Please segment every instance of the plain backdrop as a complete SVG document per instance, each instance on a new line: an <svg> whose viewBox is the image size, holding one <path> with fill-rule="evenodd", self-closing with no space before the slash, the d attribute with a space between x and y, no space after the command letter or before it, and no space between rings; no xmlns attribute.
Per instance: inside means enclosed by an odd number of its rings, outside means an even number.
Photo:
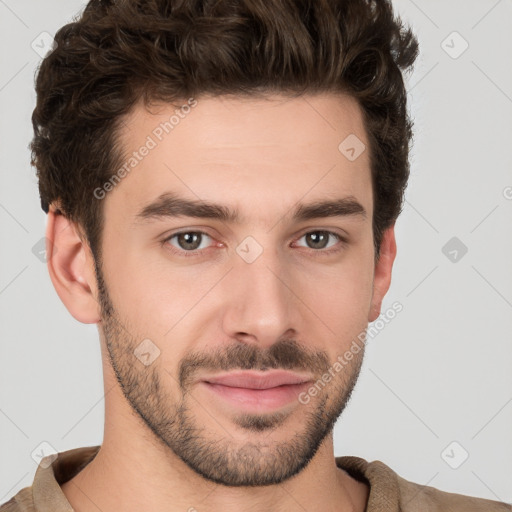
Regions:
<svg viewBox="0 0 512 512"><path fill-rule="evenodd" d="M368 460L381 460L406 479L453 492L512 502L512 60L512 0L395 0L396 10L418 35L421 52L413 73L407 77L411 113L415 123L415 139L411 157L411 174L404 210L396 225L398 249L391 286L382 310L399 301L404 309L369 341L361 375L352 399L335 427L335 455L357 455ZM85 5L79 0L0 0L0 246L0 504L32 482L41 450L59 451L102 443L104 408L100 351L96 325L82 325L69 314L53 288L41 250L46 218L40 207L35 170L30 167L28 146L32 135L31 114L35 104L34 73L40 59L38 48Z"/></svg>

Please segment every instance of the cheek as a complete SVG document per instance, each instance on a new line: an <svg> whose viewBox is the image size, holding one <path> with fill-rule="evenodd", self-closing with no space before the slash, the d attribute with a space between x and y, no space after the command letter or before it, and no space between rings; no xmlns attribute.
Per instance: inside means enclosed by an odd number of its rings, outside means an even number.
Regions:
<svg viewBox="0 0 512 512"><path fill-rule="evenodd" d="M169 313L172 309L167 297L162 298L162 291L169 293L169 289L157 277L151 264L144 263L141 259L128 249L123 250L120 244L116 246L112 238L109 245L113 248L104 252L103 272L109 295L120 321L127 332L132 338L133 344L146 338L157 340L172 326L172 318L166 318L165 313Z"/></svg>
<svg viewBox="0 0 512 512"><path fill-rule="evenodd" d="M337 278L326 281L324 290L318 290L318 286L312 287L306 302L314 313L328 328L325 333L337 343L341 341L346 342L366 327L371 298L371 288L367 285L348 279Z"/></svg>
<svg viewBox="0 0 512 512"><path fill-rule="evenodd" d="M308 275L301 278L301 287L303 300L327 327L326 332L336 342L350 343L351 339L367 327L368 321L368 313L371 303L373 289L372 285L374 268L373 263L373 252L369 258L367 251L356 251L339 264Z"/></svg>
<svg viewBox="0 0 512 512"><path fill-rule="evenodd" d="M186 354L189 349L188 343L199 338L198 328L204 328L204 315L214 309L213 300L219 298L212 292L227 269L220 265L208 267L204 265L179 266L165 258L156 248L144 254L142 250L138 256L134 253L126 256L114 275L113 293L115 292L114 302L118 307L120 316L128 321L138 335L152 339L158 346L162 353L161 362L169 369ZM120 274L119 268L124 269Z"/></svg>

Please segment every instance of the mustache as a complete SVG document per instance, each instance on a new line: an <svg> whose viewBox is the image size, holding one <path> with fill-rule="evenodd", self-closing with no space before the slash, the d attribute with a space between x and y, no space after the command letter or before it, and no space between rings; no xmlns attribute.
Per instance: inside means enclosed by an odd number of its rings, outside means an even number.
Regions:
<svg viewBox="0 0 512 512"><path fill-rule="evenodd" d="M263 350L252 344L240 343L219 348L211 354L193 353L181 360L179 367L179 384L183 391L194 381L194 376L199 370L218 371L243 370L254 370L263 371L271 369L281 369L298 371L305 370L321 375L329 368L329 360L327 354L321 351L311 351L295 340L282 340Z"/></svg>

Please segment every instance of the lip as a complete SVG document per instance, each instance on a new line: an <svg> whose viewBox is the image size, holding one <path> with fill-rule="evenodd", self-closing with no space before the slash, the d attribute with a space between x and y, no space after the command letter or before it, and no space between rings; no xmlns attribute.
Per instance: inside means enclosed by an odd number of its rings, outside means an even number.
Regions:
<svg viewBox="0 0 512 512"><path fill-rule="evenodd" d="M224 404L228 404L238 410L254 413L262 413L275 411L282 408L291 403L299 404L298 395L309 386L312 379L309 375L302 375L285 371L268 371L264 372L244 371L219 374L201 379L200 384L207 390L209 397L213 396Z"/></svg>
<svg viewBox="0 0 512 512"><path fill-rule="evenodd" d="M212 384L217 384L228 387L261 390L273 388L280 386L301 384L312 380L312 376L281 370L270 370L265 372L253 371L236 371L223 374L218 374L200 379L203 381Z"/></svg>

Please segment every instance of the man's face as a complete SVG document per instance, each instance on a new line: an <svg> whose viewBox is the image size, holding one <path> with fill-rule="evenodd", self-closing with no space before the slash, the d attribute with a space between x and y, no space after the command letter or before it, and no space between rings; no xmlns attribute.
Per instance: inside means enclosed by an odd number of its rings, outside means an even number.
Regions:
<svg viewBox="0 0 512 512"><path fill-rule="evenodd" d="M158 439L203 477L227 485L267 485L282 482L305 467L330 431L345 406L359 374L364 351L360 350L342 370L332 371L333 365L367 327L371 306L374 259L372 228L372 191L368 149L354 160L337 147L351 134L368 145L359 108L353 99L332 94L290 99L197 98L197 103L168 134L157 127L169 120L177 107L163 104L150 115L140 104L127 120L121 138L127 153L147 153L106 197L101 269L97 275L102 309L101 324L111 363L127 400ZM212 216L157 216L155 208L145 208L166 193L187 201L202 201L221 205L228 211L238 210L238 221ZM271 389L242 389L212 382L218 377L249 369L252 376L268 375L276 369L292 373L302 382ZM298 205L344 199L359 203L367 214L356 213L306 218L294 217ZM311 394L306 392L331 368L331 380Z"/></svg>

